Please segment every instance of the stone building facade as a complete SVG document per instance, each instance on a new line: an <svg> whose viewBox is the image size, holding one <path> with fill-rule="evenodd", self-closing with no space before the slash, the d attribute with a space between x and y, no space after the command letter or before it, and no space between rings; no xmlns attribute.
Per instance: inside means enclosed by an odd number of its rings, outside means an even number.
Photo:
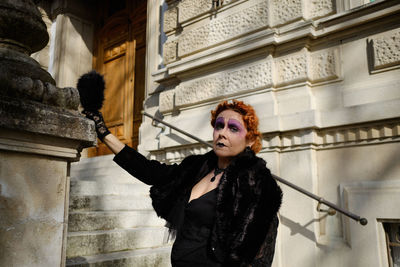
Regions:
<svg viewBox="0 0 400 267"><path fill-rule="evenodd" d="M263 149L260 153L272 172L367 219L369 223L365 227L341 214L331 216L316 210L317 202L284 185L284 196L274 266L396 266L399 262L399 249L386 244L385 229L388 236L393 235L389 227L399 227L400 179L400 119L400 28L399 3L395 1L378 1L367 3L352 1L266 1L262 0L236 1L166 1L160 21L157 8L150 8L149 25L162 25L161 38L149 41L149 52L158 46L157 40L164 40L161 52L148 56L147 110L151 113L160 112L165 120L205 140L211 140L211 128L209 124L209 112L220 100L237 98L252 104L258 112L263 139ZM188 154L201 152L206 148L192 144L191 140L175 132L162 132L145 122L142 126L141 151L150 151L153 158L172 162L179 161ZM155 28L149 28L148 35L157 36Z"/></svg>
<svg viewBox="0 0 400 267"><path fill-rule="evenodd" d="M206 141L211 141L210 111L223 99L239 99L254 105L260 120L260 129L263 135L263 148L259 154L273 173L367 219L366 227L340 214L329 216L326 212L317 210L317 202L284 185L284 194L274 266L398 266L399 262L399 249L395 240L399 236L400 216L400 77L400 4L395 0L360 1L352 0L227 0L223 1L201 0L156 0L147 2L147 19L144 110ZM74 86L78 77L92 67L93 38L95 25L89 6L79 1L45 1L52 18L49 25L51 40L49 48L49 69L59 86ZM207 152L208 148L169 128L154 127L152 120L144 117L140 129L138 150L150 158L170 163L179 162L187 155Z"/></svg>

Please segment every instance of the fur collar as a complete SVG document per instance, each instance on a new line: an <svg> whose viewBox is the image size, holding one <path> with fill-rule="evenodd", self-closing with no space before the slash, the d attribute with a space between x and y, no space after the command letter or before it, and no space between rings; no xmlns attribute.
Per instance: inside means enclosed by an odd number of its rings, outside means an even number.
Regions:
<svg viewBox="0 0 400 267"><path fill-rule="evenodd" d="M218 192L216 208L216 220L212 230L211 245L217 249L216 257L225 262L227 258L231 260L251 263L261 247L273 221L280 207L282 198L282 192L268 169L264 160L256 156L250 148L246 149L234 158L229 165L220 180L218 187ZM153 206L158 215L167 220L167 226L173 230L179 230L183 221L184 209L193 186L203 177L217 165L217 157L213 150L203 155L196 155L185 158L180 165L175 168L174 172L165 177L165 183L151 187L150 194L153 201Z"/></svg>
<svg viewBox="0 0 400 267"><path fill-rule="evenodd" d="M255 156L254 152L250 149L246 149L231 162L219 186L220 190L218 194L216 224L214 230L213 238L217 238L214 242L220 244L230 249L226 252L231 260L239 260L251 263L263 243L269 227L277 213L280 207L282 198L282 193L276 182L272 177L270 171L266 167L266 162L262 159Z"/></svg>

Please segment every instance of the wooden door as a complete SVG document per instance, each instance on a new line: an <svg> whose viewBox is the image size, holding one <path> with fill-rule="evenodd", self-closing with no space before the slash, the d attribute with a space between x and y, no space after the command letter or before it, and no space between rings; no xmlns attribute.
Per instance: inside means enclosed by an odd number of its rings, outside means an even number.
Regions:
<svg viewBox="0 0 400 267"><path fill-rule="evenodd" d="M118 137L124 143L135 148L138 146L139 132L139 128L142 117L141 113L145 87L145 60L146 42L145 38L146 20L146 1L114 1L101 1L99 10L100 10L99 20L102 25L97 32L95 42L93 67L103 75L106 83L105 98L104 105L102 111L105 121L111 133ZM108 154L112 153L104 144L99 141L98 146L88 151L88 156L95 156Z"/></svg>

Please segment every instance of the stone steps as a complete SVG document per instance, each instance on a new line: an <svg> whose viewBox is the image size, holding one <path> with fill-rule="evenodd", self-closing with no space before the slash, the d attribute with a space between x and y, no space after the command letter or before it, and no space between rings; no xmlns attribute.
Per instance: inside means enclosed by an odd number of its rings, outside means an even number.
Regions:
<svg viewBox="0 0 400 267"><path fill-rule="evenodd" d="M102 182L98 181L78 180L73 180L70 184L70 189L71 195L120 195L127 196L131 195L140 196L147 196L151 187L143 183L116 183L112 181Z"/></svg>
<svg viewBox="0 0 400 267"><path fill-rule="evenodd" d="M68 259L65 266L86 267L111 267L109 266L118 267L155 267L153 266L162 267L170 267L170 246L164 246L166 247L153 248L139 249L131 251L116 252L112 253L90 256L82 256Z"/></svg>
<svg viewBox="0 0 400 267"><path fill-rule="evenodd" d="M110 211L80 212L69 212L68 231L71 232L85 231L106 230L128 228L141 227L145 226L154 227L161 227L165 225L165 221L159 218L153 210L139 210L135 211Z"/></svg>
<svg viewBox="0 0 400 267"><path fill-rule="evenodd" d="M166 228L160 227L140 227L140 228L93 231L71 232L68 234L67 249L67 258L82 256L108 253L120 251L132 250L136 249L158 247L163 246L166 239L167 232Z"/></svg>
<svg viewBox="0 0 400 267"><path fill-rule="evenodd" d="M153 210L150 197L146 196L131 196L109 195L93 195L79 196L72 194L70 197L70 202L69 206L70 212L77 211L117 211L140 210Z"/></svg>
<svg viewBox="0 0 400 267"><path fill-rule="evenodd" d="M97 158L84 159L78 163L73 163L71 166L71 171L70 176L72 181L75 180L101 181L102 182L125 183L142 183L139 181L119 166L112 160L114 158L107 155L108 156L95 157Z"/></svg>
<svg viewBox="0 0 400 267"><path fill-rule="evenodd" d="M70 180L70 192L67 245L67 266L139 266L170 267L170 253L171 245L164 242L169 231L164 227L165 221L157 217L152 207L149 192L150 186L144 184L129 174L112 161L114 155L107 155L94 158L84 159L71 165Z"/></svg>
<svg viewBox="0 0 400 267"><path fill-rule="evenodd" d="M94 175L91 175L89 171L85 170L84 173L78 174L78 176L71 176L71 182L74 181L92 181L102 183L108 183L112 182L113 183L138 184L142 184L142 182L135 178L125 171L122 174L118 169L118 172L112 173L112 170L109 169L107 170L108 174L104 174L100 172L102 171L97 171L98 174ZM115 167L115 169L121 168L119 167Z"/></svg>
<svg viewBox="0 0 400 267"><path fill-rule="evenodd" d="M91 169L96 168L100 166L112 166L117 164L113 161L114 155L112 154L108 154L110 155L106 155L88 158L80 158L80 162L73 162L71 165L71 174L82 169Z"/></svg>

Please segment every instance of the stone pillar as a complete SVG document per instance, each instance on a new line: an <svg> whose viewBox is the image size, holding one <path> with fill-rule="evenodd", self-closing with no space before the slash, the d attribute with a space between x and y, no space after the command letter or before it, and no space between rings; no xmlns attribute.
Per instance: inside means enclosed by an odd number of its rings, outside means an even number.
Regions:
<svg viewBox="0 0 400 267"><path fill-rule="evenodd" d="M81 116L78 110L79 102L79 94L75 88L58 88L50 74L28 55L43 48L49 40L46 27L34 3L26 0L0 0L0 266L64 266L68 211L70 162L79 160L81 148L93 145L96 139L93 123Z"/></svg>

